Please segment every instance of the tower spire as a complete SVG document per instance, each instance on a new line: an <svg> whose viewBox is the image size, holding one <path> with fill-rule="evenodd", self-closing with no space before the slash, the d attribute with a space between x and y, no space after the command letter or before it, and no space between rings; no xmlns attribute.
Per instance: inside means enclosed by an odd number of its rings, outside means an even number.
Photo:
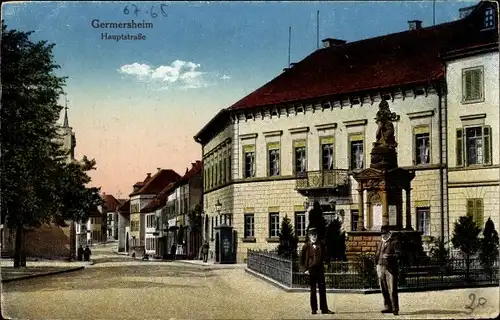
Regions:
<svg viewBox="0 0 500 320"><path fill-rule="evenodd" d="M65 95L65 108L64 106L65 111L64 118L63 127L68 128L69 126L69 124L67 112L68 108L67 106L68 100L66 94Z"/></svg>

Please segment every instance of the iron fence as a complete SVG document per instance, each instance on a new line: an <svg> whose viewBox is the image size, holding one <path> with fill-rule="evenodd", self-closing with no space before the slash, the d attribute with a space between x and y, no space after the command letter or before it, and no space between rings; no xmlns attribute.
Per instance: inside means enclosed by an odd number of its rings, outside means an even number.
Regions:
<svg viewBox="0 0 500 320"><path fill-rule="evenodd" d="M453 258L442 263L432 262L428 264L405 266L400 266L399 279L399 288L425 288L476 285L486 285L499 284L499 261L490 262L491 268L485 268L479 259L471 259L467 265L467 259L459 258ZM249 269L266 276L290 288L307 288L309 284L309 276L298 270L298 261L286 259L279 256L273 251L260 251L248 250L247 265ZM327 288L336 289L379 289L375 265L369 258L364 260L340 262L330 262L325 265L325 283Z"/></svg>
<svg viewBox="0 0 500 320"><path fill-rule="evenodd" d="M272 252L264 251L255 251L249 249L247 256L247 266L249 269L266 276L276 281L289 287L292 287L293 285L292 279L293 261L279 257L276 253Z"/></svg>

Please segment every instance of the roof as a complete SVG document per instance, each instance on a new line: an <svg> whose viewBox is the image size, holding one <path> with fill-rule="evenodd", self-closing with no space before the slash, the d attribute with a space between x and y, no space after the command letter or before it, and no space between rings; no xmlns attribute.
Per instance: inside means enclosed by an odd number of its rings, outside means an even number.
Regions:
<svg viewBox="0 0 500 320"><path fill-rule="evenodd" d="M104 208L106 212L113 212L117 210L117 209L121 204L113 195L107 194L103 194L102 198L104 203L103 206L103 210Z"/></svg>
<svg viewBox="0 0 500 320"><path fill-rule="evenodd" d="M197 160L195 163L192 163L192 166L179 181L178 184L181 185L182 185L188 182L198 174L201 173L203 165L202 161Z"/></svg>
<svg viewBox="0 0 500 320"><path fill-rule="evenodd" d="M221 130L217 126L227 122L228 112L255 109L279 104L312 102L330 97L357 94L373 90L382 90L397 87L402 87L419 84L424 84L444 78L445 66L444 56L450 52L469 51L489 45L498 43L498 33L496 29L486 31L482 29L483 18L481 14L486 6L491 6L490 2L481 1L469 15L459 20L425 28L410 30L319 49L253 92L244 97L229 107L217 113L194 138L198 142L203 143L210 140L215 135L214 131Z"/></svg>
<svg viewBox="0 0 500 320"><path fill-rule="evenodd" d="M145 213L152 212L156 210L161 207L165 206L167 201L168 196L174 191L177 185L177 183L176 182L172 182L167 185L151 202L142 209L141 208L141 213Z"/></svg>
<svg viewBox="0 0 500 320"><path fill-rule="evenodd" d="M177 174L174 170L170 169L160 169L156 174L146 181L143 187L136 192L133 193L133 195L150 194L157 194L161 192L168 184L172 182L177 182L181 178L179 174Z"/></svg>
<svg viewBox="0 0 500 320"><path fill-rule="evenodd" d="M150 173L147 173L147 174L146 178L142 181L140 181L136 182L133 186L134 190L129 196L130 197L136 194L141 190L148 181L152 178Z"/></svg>
<svg viewBox="0 0 500 320"><path fill-rule="evenodd" d="M97 206L94 206L90 212L89 217L102 217L102 213L99 211Z"/></svg>
<svg viewBox="0 0 500 320"><path fill-rule="evenodd" d="M430 27L396 33L317 50L291 68L266 84L232 105L229 109L235 110L259 107L283 103L295 102L336 95L340 95L419 83L426 83L443 77L445 68L441 55L449 51L466 48L470 48L498 41L497 32L481 31L472 14L463 19Z"/></svg>
<svg viewBox="0 0 500 320"><path fill-rule="evenodd" d="M118 208L118 210L121 212L119 213L125 214L130 213L130 199L126 199Z"/></svg>

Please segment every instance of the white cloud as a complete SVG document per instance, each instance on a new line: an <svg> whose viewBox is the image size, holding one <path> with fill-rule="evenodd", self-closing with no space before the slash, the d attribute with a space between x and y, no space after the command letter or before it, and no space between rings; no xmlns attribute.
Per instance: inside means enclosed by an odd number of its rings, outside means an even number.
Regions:
<svg viewBox="0 0 500 320"><path fill-rule="evenodd" d="M173 87L174 85L184 89L191 89L205 87L215 84L213 80L217 78L218 74L214 75L209 72L203 72L199 70L201 65L196 63L179 60L175 60L169 65L163 65L155 67L146 64L134 63L121 66L118 70L119 73L137 77L140 81L151 81L156 82L162 85L163 90ZM231 78L225 75L219 79L226 80Z"/></svg>

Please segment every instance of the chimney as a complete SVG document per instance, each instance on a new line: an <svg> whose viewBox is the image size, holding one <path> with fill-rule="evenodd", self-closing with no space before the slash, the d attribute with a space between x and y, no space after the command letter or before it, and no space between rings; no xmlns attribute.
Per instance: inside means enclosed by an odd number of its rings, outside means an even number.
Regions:
<svg viewBox="0 0 500 320"><path fill-rule="evenodd" d="M298 64L296 63L291 63L290 66L290 68L292 68L296 65Z"/></svg>
<svg viewBox="0 0 500 320"><path fill-rule="evenodd" d="M422 27L422 21L420 20L410 20L412 21L408 21L409 29L410 30L414 30L421 29Z"/></svg>
<svg viewBox="0 0 500 320"><path fill-rule="evenodd" d="M161 167L157 167L157 170L160 171L161 169Z"/></svg>
<svg viewBox="0 0 500 320"><path fill-rule="evenodd" d="M192 163L192 168L194 168L196 164L197 163Z"/></svg>
<svg viewBox="0 0 500 320"><path fill-rule="evenodd" d="M345 44L348 41L343 40L330 38L325 38L327 39L323 39L322 41L324 48L333 47L339 47Z"/></svg>
<svg viewBox="0 0 500 320"><path fill-rule="evenodd" d="M151 178L151 173L147 173L147 178Z"/></svg>
<svg viewBox="0 0 500 320"><path fill-rule="evenodd" d="M187 174L189 170L186 166L186 169L185 174Z"/></svg>

